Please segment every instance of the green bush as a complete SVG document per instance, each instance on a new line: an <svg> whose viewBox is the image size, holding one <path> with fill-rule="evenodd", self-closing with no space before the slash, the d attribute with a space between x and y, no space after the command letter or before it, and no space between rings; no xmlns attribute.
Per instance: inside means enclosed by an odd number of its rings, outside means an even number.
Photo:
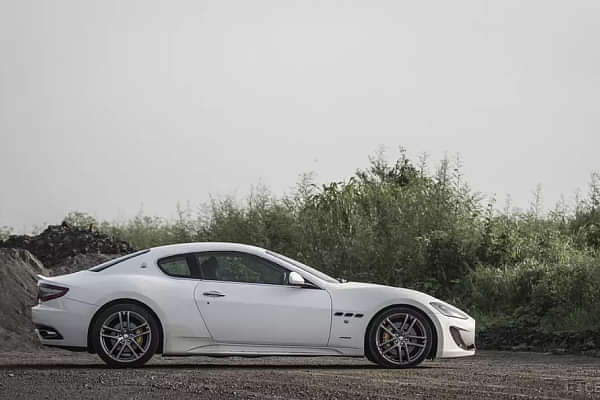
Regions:
<svg viewBox="0 0 600 400"><path fill-rule="evenodd" d="M481 198L469 188L462 175L460 161L443 160L433 173L428 172L425 161L417 168L402 151L395 163L387 162L381 153L372 158L369 168L359 171L346 181L317 185L310 174L303 176L294 192L279 199L260 185L243 201L229 197L213 199L197 212L177 206L177 218L170 220L138 214L132 219L115 223L99 222L84 213L70 213L66 219L69 224L86 227L90 225L128 241L137 248L192 241L231 241L266 247L298 259L337 277L415 288L457 304L475 316L481 328L523 329L526 333L518 337L530 337L532 332L539 332L536 341L551 337L550 331L600 329L600 175L593 174L588 195L578 201L571 210L563 204L547 214L542 213L539 191L530 211L496 211L493 200L484 208Z"/></svg>

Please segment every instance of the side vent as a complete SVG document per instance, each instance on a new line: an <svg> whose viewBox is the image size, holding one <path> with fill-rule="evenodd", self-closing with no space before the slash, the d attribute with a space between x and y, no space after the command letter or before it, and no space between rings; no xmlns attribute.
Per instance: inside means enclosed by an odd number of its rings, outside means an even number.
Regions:
<svg viewBox="0 0 600 400"><path fill-rule="evenodd" d="M343 312L336 312L335 311L334 316L339 317L345 317L349 318L352 317L357 318L361 318L365 315L361 313L355 313L357 314L350 312L345 313Z"/></svg>

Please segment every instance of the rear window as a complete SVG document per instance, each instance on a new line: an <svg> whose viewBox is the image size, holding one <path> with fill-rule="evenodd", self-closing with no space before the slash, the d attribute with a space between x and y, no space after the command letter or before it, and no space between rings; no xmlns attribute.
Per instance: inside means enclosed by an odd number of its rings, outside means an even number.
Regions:
<svg viewBox="0 0 600 400"><path fill-rule="evenodd" d="M171 276L177 277L192 278L192 272L188 264L187 255L178 255L165 258L158 261L158 264L162 271Z"/></svg>
<svg viewBox="0 0 600 400"><path fill-rule="evenodd" d="M93 267L88 270L94 272L99 272L122 262L150 252L150 249L146 249L123 256L106 262Z"/></svg>

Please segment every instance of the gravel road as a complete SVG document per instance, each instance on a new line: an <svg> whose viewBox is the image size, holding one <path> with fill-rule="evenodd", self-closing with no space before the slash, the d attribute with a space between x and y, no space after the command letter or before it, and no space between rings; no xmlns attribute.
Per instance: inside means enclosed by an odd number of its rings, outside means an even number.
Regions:
<svg viewBox="0 0 600 400"><path fill-rule="evenodd" d="M257 358L253 359L233 358L155 358L144 367L133 370L109 370L93 355L55 351L41 351L37 353L0 353L0 399L51 399L56 398L99 399L226 399L230 398L269 399L383 399L398 398L421 399L497 399L537 398L544 399L580 398L600 398L600 359L583 357L550 355L533 353L482 352L471 358L425 362L419 368L407 370L393 370L381 369L363 359L343 358Z"/></svg>

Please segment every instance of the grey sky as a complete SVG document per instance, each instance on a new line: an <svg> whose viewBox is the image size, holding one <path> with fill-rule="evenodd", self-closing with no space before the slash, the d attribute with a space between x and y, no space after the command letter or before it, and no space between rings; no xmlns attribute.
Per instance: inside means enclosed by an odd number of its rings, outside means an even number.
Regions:
<svg viewBox="0 0 600 400"><path fill-rule="evenodd" d="M485 193L496 193L501 203L508 192L517 205L526 207L536 184L542 183L547 207L564 195L569 199L577 187L585 190L591 170L600 170L600 1L388 1L376 0L354 1L155 1L58 1L0 0L0 225L12 225L19 229L44 222L57 222L70 210L83 210L105 219L132 216L143 202L146 213L171 216L178 201L200 204L211 194L245 194L260 180L278 194L289 191L300 173L316 170L320 182L348 177L381 145L388 147L390 157L397 155L396 146L404 145L412 156L427 151L434 160L460 151L471 186Z"/></svg>

